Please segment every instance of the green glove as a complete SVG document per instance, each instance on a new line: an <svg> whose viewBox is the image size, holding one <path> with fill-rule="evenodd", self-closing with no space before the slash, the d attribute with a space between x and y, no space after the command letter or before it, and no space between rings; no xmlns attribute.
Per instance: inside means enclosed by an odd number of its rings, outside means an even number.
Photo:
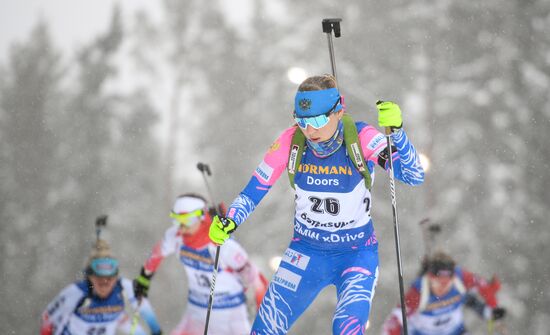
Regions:
<svg viewBox="0 0 550 335"><path fill-rule="evenodd" d="M403 122L402 121L402 117L400 107L396 104L392 102L388 101L377 101L376 105L379 111L378 116L379 127L389 127L393 129L397 129L402 127Z"/></svg>
<svg viewBox="0 0 550 335"><path fill-rule="evenodd" d="M133 280L133 285L135 297L140 300L141 300L142 297L147 297L148 295L148 291L150 287L150 283L153 276L153 274L148 274L146 273L144 268L142 266L140 273L140 274L137 278Z"/></svg>
<svg viewBox="0 0 550 335"><path fill-rule="evenodd" d="M237 227L236 223L232 219L223 217L216 215L213 219L209 231L209 237L215 244L221 245L229 238L231 233L235 231Z"/></svg>

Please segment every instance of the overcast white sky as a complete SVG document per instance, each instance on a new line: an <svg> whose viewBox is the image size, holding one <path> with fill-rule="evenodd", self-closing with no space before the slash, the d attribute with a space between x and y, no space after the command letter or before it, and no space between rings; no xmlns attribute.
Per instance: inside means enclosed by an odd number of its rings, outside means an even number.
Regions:
<svg viewBox="0 0 550 335"><path fill-rule="evenodd" d="M92 36L103 30L107 29L112 7L116 3L121 4L124 12L128 13L138 8L144 7L151 11L158 10L159 0L0 0L0 59L5 60L7 48L15 40L20 41L27 38L28 34L41 17L46 18L49 23L51 31L57 45L65 50L69 51L82 44Z"/></svg>
<svg viewBox="0 0 550 335"><path fill-rule="evenodd" d="M129 14L139 8L145 8L157 18L160 11L161 0L0 0L0 61L4 61L6 57L6 51L15 40L20 41L27 38L31 30L40 18L45 18L49 24L55 43L65 51L72 51L77 47L89 41L89 38L107 29L112 7L117 3L121 5L124 14ZM250 15L250 6L254 2L250 0L236 0L226 1L222 0L218 3L224 8L230 22L238 23Z"/></svg>

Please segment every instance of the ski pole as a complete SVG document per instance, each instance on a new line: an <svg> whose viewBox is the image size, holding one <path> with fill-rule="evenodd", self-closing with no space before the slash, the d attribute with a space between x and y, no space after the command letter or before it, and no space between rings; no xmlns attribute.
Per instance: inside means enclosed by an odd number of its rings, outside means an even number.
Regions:
<svg viewBox="0 0 550 335"><path fill-rule="evenodd" d="M326 18L328 19L323 19L322 24L322 28L323 32L327 34L328 45L329 49L329 53L332 71L332 73L336 80L337 86L338 86L337 74L333 43L332 38L332 32L334 31L335 38L339 38L341 36L341 32L340 23L343 20L340 18Z"/></svg>
<svg viewBox="0 0 550 335"><path fill-rule="evenodd" d="M488 335L493 335L494 333L494 321L491 319L490 318L487 322L487 327Z"/></svg>
<svg viewBox="0 0 550 335"><path fill-rule="evenodd" d="M428 263L432 255L435 243L435 236L441 232L441 225L434 223L433 224L429 218L425 218L419 222L422 231L422 235L424 247L424 255L421 266L421 274L423 275L427 272L428 268Z"/></svg>
<svg viewBox="0 0 550 335"><path fill-rule="evenodd" d="M406 309L404 293L403 276L401 256L400 245L399 230L398 219L397 204L395 188L395 182L392 157L392 149L391 151L392 143L391 136L392 132L391 128L387 127L385 129L385 133L387 144L387 155L389 164L389 176L393 218L394 228L394 232L396 251L397 258L398 276L400 296L401 310L402 316L403 334L408 334L406 314ZM382 103L379 100L377 104Z"/></svg>
<svg viewBox="0 0 550 335"><path fill-rule="evenodd" d="M108 216L106 215L101 215L97 217L95 222L96 232L96 244L100 239L101 231L102 227L106 227Z"/></svg>
<svg viewBox="0 0 550 335"><path fill-rule="evenodd" d="M435 245L435 241L436 235L441 232L441 226L436 223L432 223L429 218L425 218L419 222L420 226L421 226L424 244L425 256L429 258L432 254Z"/></svg>
<svg viewBox="0 0 550 335"><path fill-rule="evenodd" d="M214 264L209 297L205 324L204 335L208 334L209 321L213 303L214 293L216 280L218 269L219 258L220 252L220 246L217 244L216 249ZM198 162L197 167L201 173L211 202L213 204L215 213L218 215L220 214L217 205L214 201L210 187L206 175L211 176L211 172L209 166L206 164Z"/></svg>

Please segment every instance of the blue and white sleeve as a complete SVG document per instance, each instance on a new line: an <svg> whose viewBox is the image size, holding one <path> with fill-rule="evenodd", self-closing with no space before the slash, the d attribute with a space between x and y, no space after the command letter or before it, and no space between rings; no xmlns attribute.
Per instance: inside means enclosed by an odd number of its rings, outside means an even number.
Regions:
<svg viewBox="0 0 550 335"><path fill-rule="evenodd" d="M255 184L254 178L253 176L249 183L245 188L234 200L228 209L227 216L228 217L234 220L237 225L243 223L254 210L264 196L269 191L267 190L260 192L255 192L256 197L253 198L247 195L249 189Z"/></svg>
<svg viewBox="0 0 550 335"><path fill-rule="evenodd" d="M394 174L397 179L408 185L418 185L424 182L424 171L420 162L420 160L416 150L408 138L404 130L402 129L391 135L393 141L393 145L396 147L397 151L393 153L392 158L394 169Z"/></svg>

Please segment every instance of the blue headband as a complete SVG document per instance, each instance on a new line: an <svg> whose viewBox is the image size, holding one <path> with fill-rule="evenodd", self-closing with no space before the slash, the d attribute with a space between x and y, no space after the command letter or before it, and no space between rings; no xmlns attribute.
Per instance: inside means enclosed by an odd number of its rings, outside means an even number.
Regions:
<svg viewBox="0 0 550 335"><path fill-rule="evenodd" d="M91 272L95 275L101 277L107 277L114 276L118 274L118 261L115 259L107 257L103 258L97 258L92 260L90 264Z"/></svg>
<svg viewBox="0 0 550 335"><path fill-rule="evenodd" d="M326 113L329 111L336 105L334 112L340 111L342 108L341 102L336 103L340 97L339 92L337 88L329 88L329 89L310 91L297 91L295 98L295 112L297 117L311 117L321 115Z"/></svg>

